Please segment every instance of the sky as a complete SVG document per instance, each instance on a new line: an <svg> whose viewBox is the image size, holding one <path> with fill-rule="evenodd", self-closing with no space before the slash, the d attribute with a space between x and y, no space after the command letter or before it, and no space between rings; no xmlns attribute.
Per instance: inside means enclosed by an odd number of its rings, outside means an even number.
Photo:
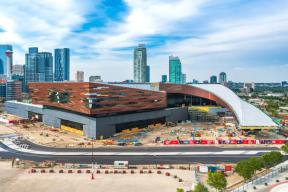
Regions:
<svg viewBox="0 0 288 192"><path fill-rule="evenodd" d="M187 82L196 79L201 81L209 79L211 75L218 75L222 71L226 71L228 80L250 82L276 82L288 80L288 0L159 0L30 0L0 0L0 44L12 44L14 51L14 64L25 64L25 54L29 47L39 47L40 51L52 52L56 48L68 47L71 51L71 79L74 79L75 70L84 70L86 81L90 75L101 75L104 81L122 81L128 79L133 79L133 49L142 42L146 45L148 55L147 62L150 66L151 81L161 81L161 74L168 74L169 68L169 55L177 55L181 60L183 73L187 73Z"/></svg>

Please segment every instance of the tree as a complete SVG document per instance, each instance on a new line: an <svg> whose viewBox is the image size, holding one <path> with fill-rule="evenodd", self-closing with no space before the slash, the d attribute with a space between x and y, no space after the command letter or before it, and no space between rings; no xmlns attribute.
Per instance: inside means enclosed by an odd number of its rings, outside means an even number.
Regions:
<svg viewBox="0 0 288 192"><path fill-rule="evenodd" d="M224 174L221 172L214 172L216 173L209 172L208 175L208 179L207 181L208 185L212 186L213 187L218 190L223 190L227 185L227 181Z"/></svg>
<svg viewBox="0 0 288 192"><path fill-rule="evenodd" d="M247 160L243 160L237 163L236 167L235 168L235 172L237 172L240 176L244 178L244 180L248 180L251 179L255 172L255 168L253 167L249 161L249 159Z"/></svg>
<svg viewBox="0 0 288 192"><path fill-rule="evenodd" d="M261 171L264 166L263 163L263 159L260 157L252 157L248 159L248 163L249 163L252 168L253 166L254 173L254 175L256 171Z"/></svg>
<svg viewBox="0 0 288 192"><path fill-rule="evenodd" d="M280 152L276 151L272 151L268 153L267 153L263 155L262 154L263 163L266 168L269 168L274 166L282 162L283 158L283 156Z"/></svg>
<svg viewBox="0 0 288 192"><path fill-rule="evenodd" d="M288 153L288 144L286 144L282 146L281 149L283 152Z"/></svg>
<svg viewBox="0 0 288 192"><path fill-rule="evenodd" d="M198 183L193 191L194 192L209 192L207 187L203 184L202 183Z"/></svg>

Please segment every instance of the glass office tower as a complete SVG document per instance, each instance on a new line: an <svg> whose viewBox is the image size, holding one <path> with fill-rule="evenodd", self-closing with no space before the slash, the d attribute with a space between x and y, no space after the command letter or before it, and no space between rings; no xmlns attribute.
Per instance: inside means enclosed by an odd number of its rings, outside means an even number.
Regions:
<svg viewBox="0 0 288 192"><path fill-rule="evenodd" d="M46 52L38 52L38 48L29 48L29 52L25 56L25 68L24 72L25 90L27 93L28 89L28 83L31 82L52 82L53 80L53 58L52 53Z"/></svg>
<svg viewBox="0 0 288 192"><path fill-rule="evenodd" d="M146 48L144 44L139 44L134 50L134 82L138 83L142 83L146 82L147 57L147 53Z"/></svg>
<svg viewBox="0 0 288 192"><path fill-rule="evenodd" d="M225 72L221 72L219 75L219 83L222 84L228 83L227 82L227 76Z"/></svg>
<svg viewBox="0 0 288 192"><path fill-rule="evenodd" d="M146 67L146 82L150 82L150 67L148 64Z"/></svg>
<svg viewBox="0 0 288 192"><path fill-rule="evenodd" d="M180 57L174 56L169 56L169 82L172 83L181 84L182 82L182 75L181 62L179 58Z"/></svg>
<svg viewBox="0 0 288 192"><path fill-rule="evenodd" d="M69 48L64 48L62 49L55 49L54 52L54 61L55 65L54 72L54 81L69 81L70 79L70 52Z"/></svg>
<svg viewBox="0 0 288 192"><path fill-rule="evenodd" d="M217 84L217 76L214 75L210 77L210 84Z"/></svg>

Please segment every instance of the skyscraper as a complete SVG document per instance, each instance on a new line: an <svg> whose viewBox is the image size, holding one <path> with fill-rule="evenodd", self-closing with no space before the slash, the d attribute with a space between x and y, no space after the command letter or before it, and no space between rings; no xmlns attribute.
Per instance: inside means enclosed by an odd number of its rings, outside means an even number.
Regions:
<svg viewBox="0 0 288 192"><path fill-rule="evenodd" d="M76 71L75 76L76 83L77 82L84 82L84 72L82 71Z"/></svg>
<svg viewBox="0 0 288 192"><path fill-rule="evenodd" d="M181 81L182 84L186 84L186 74L182 73L181 79L182 83Z"/></svg>
<svg viewBox="0 0 288 192"><path fill-rule="evenodd" d="M223 85L227 83L227 76L225 72L221 72L219 75L219 83Z"/></svg>
<svg viewBox="0 0 288 192"><path fill-rule="evenodd" d="M146 48L144 44L139 44L134 50L134 82L138 83L142 83L146 82L146 75L147 57L147 53Z"/></svg>
<svg viewBox="0 0 288 192"><path fill-rule="evenodd" d="M13 65L12 68L12 75L23 75L24 73L24 66L19 64L15 64L17 65Z"/></svg>
<svg viewBox="0 0 288 192"><path fill-rule="evenodd" d="M174 83L181 84L182 82L182 77L181 62L179 58L180 57L174 56L169 56L169 81L170 83Z"/></svg>
<svg viewBox="0 0 288 192"><path fill-rule="evenodd" d="M146 82L150 82L150 67L148 64L146 67Z"/></svg>
<svg viewBox="0 0 288 192"><path fill-rule="evenodd" d="M217 76L213 75L210 77L210 84L217 84Z"/></svg>
<svg viewBox="0 0 288 192"><path fill-rule="evenodd" d="M29 48L29 52L25 56L25 68L24 75L26 91L28 90L28 83L31 82L52 82L53 80L53 60L52 53L46 52L38 52L38 48Z"/></svg>
<svg viewBox="0 0 288 192"><path fill-rule="evenodd" d="M70 52L69 48L64 48L62 49L55 49L54 52L54 60L55 66L54 77L54 81L69 81L70 77Z"/></svg>
<svg viewBox="0 0 288 192"><path fill-rule="evenodd" d="M6 84L6 99L7 101L12 100L17 100L21 98L22 90L22 85L21 81L9 80L8 80Z"/></svg>
<svg viewBox="0 0 288 192"><path fill-rule="evenodd" d="M162 75L161 81L162 83L166 83L167 81L167 75Z"/></svg>
<svg viewBox="0 0 288 192"><path fill-rule="evenodd" d="M11 72L11 71L13 63L13 50L12 45L3 44L1 45L0 46L0 76L8 77L6 76L12 73Z"/></svg>

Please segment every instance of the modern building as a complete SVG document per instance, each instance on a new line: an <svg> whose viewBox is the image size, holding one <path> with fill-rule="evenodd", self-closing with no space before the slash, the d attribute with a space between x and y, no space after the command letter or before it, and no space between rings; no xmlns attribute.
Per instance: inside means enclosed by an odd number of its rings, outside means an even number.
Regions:
<svg viewBox="0 0 288 192"><path fill-rule="evenodd" d="M2 44L0 46L0 76L8 77L7 76L7 74L11 74L11 71L13 63L13 49L12 45Z"/></svg>
<svg viewBox="0 0 288 192"><path fill-rule="evenodd" d="M7 80L0 79L0 101L5 101L6 99L6 90L7 82L6 84Z"/></svg>
<svg viewBox="0 0 288 192"><path fill-rule="evenodd" d="M223 85L227 83L227 76L225 72L221 72L219 75L219 83Z"/></svg>
<svg viewBox="0 0 288 192"><path fill-rule="evenodd" d="M89 82L102 82L101 76L90 76L89 78Z"/></svg>
<svg viewBox="0 0 288 192"><path fill-rule="evenodd" d="M30 83L29 86L32 103L9 101L5 103L5 108L8 113L20 116L24 118L37 118L45 124L65 130L95 138L104 138L109 137L125 129L140 128L145 127L151 124L160 123L185 121L189 119L188 110L188 106L194 105L199 106L212 105L225 107L228 112L233 114L238 127L242 129L273 129L277 127L271 118L259 109L238 97L235 93L226 87L219 84L190 84L150 83L134 83L130 84L120 83L95 83L59 82L57 83Z"/></svg>
<svg viewBox="0 0 288 192"><path fill-rule="evenodd" d="M288 87L288 85L287 81L282 81L281 84L282 87L285 88L283 87Z"/></svg>
<svg viewBox="0 0 288 192"><path fill-rule="evenodd" d="M174 56L169 56L169 82L172 83L181 84L182 82L182 75L181 62L179 58L180 57Z"/></svg>
<svg viewBox="0 0 288 192"><path fill-rule="evenodd" d="M200 82L196 79L193 79L192 82L192 84L198 84Z"/></svg>
<svg viewBox="0 0 288 192"><path fill-rule="evenodd" d="M76 71L75 76L75 81L78 82L84 82L84 71Z"/></svg>
<svg viewBox="0 0 288 192"><path fill-rule="evenodd" d="M70 79L70 52L69 48L64 48L62 49L55 49L54 52L54 61L55 65L54 70L54 81L69 81Z"/></svg>
<svg viewBox="0 0 288 192"><path fill-rule="evenodd" d="M19 64L16 64L12 66L12 75L24 75L24 66Z"/></svg>
<svg viewBox="0 0 288 192"><path fill-rule="evenodd" d="M52 82L53 80L53 60L52 53L46 52L38 52L38 48L36 47L32 47L34 48L29 48L29 52L25 55L25 68L24 72L25 86L26 86L25 91L27 91L29 81L30 82Z"/></svg>
<svg viewBox="0 0 288 192"><path fill-rule="evenodd" d="M134 82L138 83L142 83L146 82L146 78L147 62L147 52L146 48L144 44L139 44L134 50Z"/></svg>
<svg viewBox="0 0 288 192"><path fill-rule="evenodd" d="M21 99L22 91L22 83L21 81L9 80L8 80L6 84L6 101L14 100L18 100Z"/></svg>
<svg viewBox="0 0 288 192"><path fill-rule="evenodd" d="M210 77L210 84L217 84L217 76L214 75Z"/></svg>
<svg viewBox="0 0 288 192"><path fill-rule="evenodd" d="M182 83L182 84L186 84L186 74L182 73L181 79Z"/></svg>
<svg viewBox="0 0 288 192"><path fill-rule="evenodd" d="M24 75L16 74L12 74L11 79L12 80L16 81L20 81L21 83L21 91L24 92L25 88L25 86Z"/></svg>
<svg viewBox="0 0 288 192"><path fill-rule="evenodd" d="M146 82L150 82L150 67L148 64L146 67Z"/></svg>
<svg viewBox="0 0 288 192"><path fill-rule="evenodd" d="M166 83L168 78L167 79L167 75L162 75L161 80L162 83Z"/></svg>

